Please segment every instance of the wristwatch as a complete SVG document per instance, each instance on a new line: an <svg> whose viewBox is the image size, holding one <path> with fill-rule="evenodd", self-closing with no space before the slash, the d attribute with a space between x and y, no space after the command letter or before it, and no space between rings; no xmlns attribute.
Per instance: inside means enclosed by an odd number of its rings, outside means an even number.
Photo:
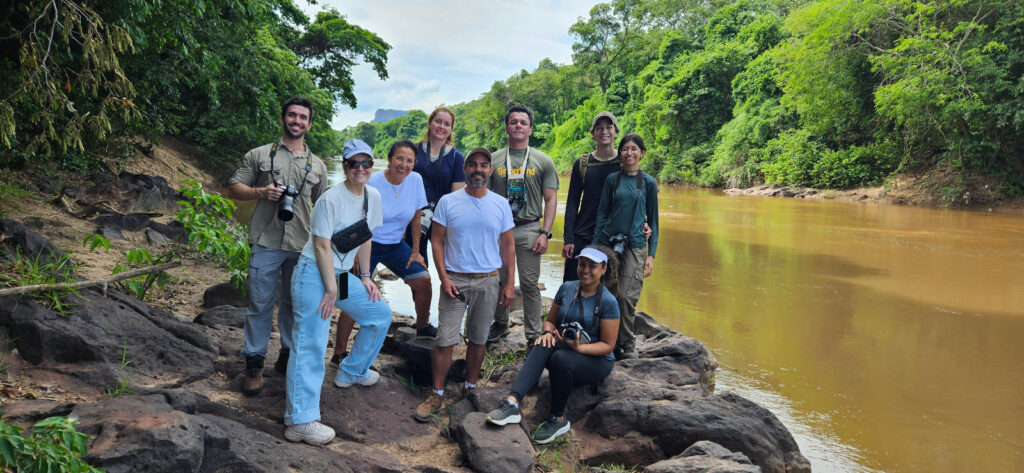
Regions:
<svg viewBox="0 0 1024 473"><path fill-rule="evenodd" d="M545 236L550 240L552 237L552 233L550 232L545 231L541 231L540 234Z"/></svg>

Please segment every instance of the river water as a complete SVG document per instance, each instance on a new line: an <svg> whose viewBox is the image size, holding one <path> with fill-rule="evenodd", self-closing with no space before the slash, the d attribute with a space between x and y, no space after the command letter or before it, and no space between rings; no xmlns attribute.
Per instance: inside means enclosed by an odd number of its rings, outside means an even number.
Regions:
<svg viewBox="0 0 1024 473"><path fill-rule="evenodd" d="M638 307L669 326L706 344L719 360L716 392L734 391L770 409L789 428L816 472L1019 471L1024 455L1024 214L902 207L879 204L730 196L718 192L662 186L659 197L661 234L654 274L646 282ZM561 207L550 247L541 265L545 296L552 297L561 281ZM384 291L394 311L413 314L410 292L402 282L385 282ZM558 202L564 205L567 182L563 180ZM332 169L332 184L342 177Z"/></svg>

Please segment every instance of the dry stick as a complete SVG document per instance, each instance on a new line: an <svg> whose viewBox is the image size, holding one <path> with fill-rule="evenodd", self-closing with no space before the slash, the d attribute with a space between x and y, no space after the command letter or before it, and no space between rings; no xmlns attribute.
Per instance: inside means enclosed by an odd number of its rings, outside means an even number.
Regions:
<svg viewBox="0 0 1024 473"><path fill-rule="evenodd" d="M170 262L162 264L133 270L116 274L100 279L69 283L43 284L17 287L0 290L0 296L23 294L41 290L58 289L73 289L100 285L104 286L104 294L106 291L106 287L109 283L129 278L170 269L181 266L181 262Z"/></svg>

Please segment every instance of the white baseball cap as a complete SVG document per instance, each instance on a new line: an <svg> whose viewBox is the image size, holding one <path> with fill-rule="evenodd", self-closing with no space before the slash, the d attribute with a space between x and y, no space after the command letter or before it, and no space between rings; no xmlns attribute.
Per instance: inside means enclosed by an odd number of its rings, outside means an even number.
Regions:
<svg viewBox="0 0 1024 473"><path fill-rule="evenodd" d="M592 247L588 247L583 249L577 257L577 259L582 258L586 258L596 263L607 263L607 256L604 252Z"/></svg>

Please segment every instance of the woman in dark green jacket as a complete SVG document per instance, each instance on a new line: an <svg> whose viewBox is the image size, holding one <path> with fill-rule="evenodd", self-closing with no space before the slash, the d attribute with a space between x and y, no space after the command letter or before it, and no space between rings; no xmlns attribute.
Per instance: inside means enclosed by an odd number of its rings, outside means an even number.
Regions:
<svg viewBox="0 0 1024 473"><path fill-rule="evenodd" d="M659 234L658 219L657 184L653 177L640 170L640 161L647 152L641 137L633 132L624 136L619 143L618 154L622 162L622 170L609 175L605 181L596 221L594 242L614 248L620 257L617 299L620 307L621 321L615 354L618 359L636 358L634 333L636 305L640 297L644 278L652 275ZM645 238L644 224L649 224L651 232L649 240Z"/></svg>

